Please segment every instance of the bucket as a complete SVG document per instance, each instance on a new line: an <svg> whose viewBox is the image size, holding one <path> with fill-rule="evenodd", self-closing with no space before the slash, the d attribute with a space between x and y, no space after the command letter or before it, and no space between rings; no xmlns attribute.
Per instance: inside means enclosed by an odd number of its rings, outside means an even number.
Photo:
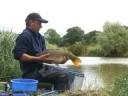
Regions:
<svg viewBox="0 0 128 96"><path fill-rule="evenodd" d="M38 81L34 79L12 79L11 81L11 85L12 91L17 92L17 91L20 92L35 92L37 89L37 85Z"/></svg>

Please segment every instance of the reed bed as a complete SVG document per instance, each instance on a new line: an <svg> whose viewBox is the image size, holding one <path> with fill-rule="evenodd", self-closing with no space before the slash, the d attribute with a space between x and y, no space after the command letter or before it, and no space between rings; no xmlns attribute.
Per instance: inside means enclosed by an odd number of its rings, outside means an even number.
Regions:
<svg viewBox="0 0 128 96"><path fill-rule="evenodd" d="M20 73L19 62L15 60L13 56L12 51L15 45L15 41L17 36L18 36L17 34L10 32L1 32L0 30L0 78L11 76L16 76L16 77L20 76L21 72Z"/></svg>

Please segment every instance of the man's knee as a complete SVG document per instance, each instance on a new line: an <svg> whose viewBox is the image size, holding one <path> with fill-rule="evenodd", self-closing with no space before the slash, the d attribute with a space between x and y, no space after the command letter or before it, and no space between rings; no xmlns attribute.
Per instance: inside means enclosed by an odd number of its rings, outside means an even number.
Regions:
<svg viewBox="0 0 128 96"><path fill-rule="evenodd" d="M60 81L63 81L68 82L69 80L69 74L65 72L61 72L58 77L59 82Z"/></svg>
<svg viewBox="0 0 128 96"><path fill-rule="evenodd" d="M68 88L69 90L69 88L73 82L74 80L74 76L72 74L65 72L64 72L60 74L58 78L58 83L57 81L58 85L60 82L60 86L61 84L67 86Z"/></svg>

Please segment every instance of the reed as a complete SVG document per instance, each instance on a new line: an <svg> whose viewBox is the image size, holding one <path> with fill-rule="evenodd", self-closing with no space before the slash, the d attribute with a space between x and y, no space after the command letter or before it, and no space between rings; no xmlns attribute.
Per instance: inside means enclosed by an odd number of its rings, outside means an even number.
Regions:
<svg viewBox="0 0 128 96"><path fill-rule="evenodd" d="M21 72L20 71L18 62L13 58L12 50L13 50L15 44L15 40L18 35L14 33L5 31L1 32L0 30L0 67L1 65L0 70L0 77L4 78L2 77L15 76L20 76Z"/></svg>

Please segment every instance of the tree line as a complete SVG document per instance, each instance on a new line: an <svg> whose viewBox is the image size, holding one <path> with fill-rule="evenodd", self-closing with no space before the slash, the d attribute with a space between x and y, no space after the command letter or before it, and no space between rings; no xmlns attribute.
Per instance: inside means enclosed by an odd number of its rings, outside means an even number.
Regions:
<svg viewBox="0 0 128 96"><path fill-rule="evenodd" d="M120 23L117 22L113 23L109 22L105 22L103 26L103 31L99 31L95 30L87 33L78 26L73 26L75 27L69 28L67 29L67 33L63 36L61 37L58 31L57 33L55 29L48 29L44 34L44 36L47 42L47 44L50 44L60 48L65 47L74 54L78 56L94 56L117 57L124 57L128 56L128 27L120 24Z"/></svg>

